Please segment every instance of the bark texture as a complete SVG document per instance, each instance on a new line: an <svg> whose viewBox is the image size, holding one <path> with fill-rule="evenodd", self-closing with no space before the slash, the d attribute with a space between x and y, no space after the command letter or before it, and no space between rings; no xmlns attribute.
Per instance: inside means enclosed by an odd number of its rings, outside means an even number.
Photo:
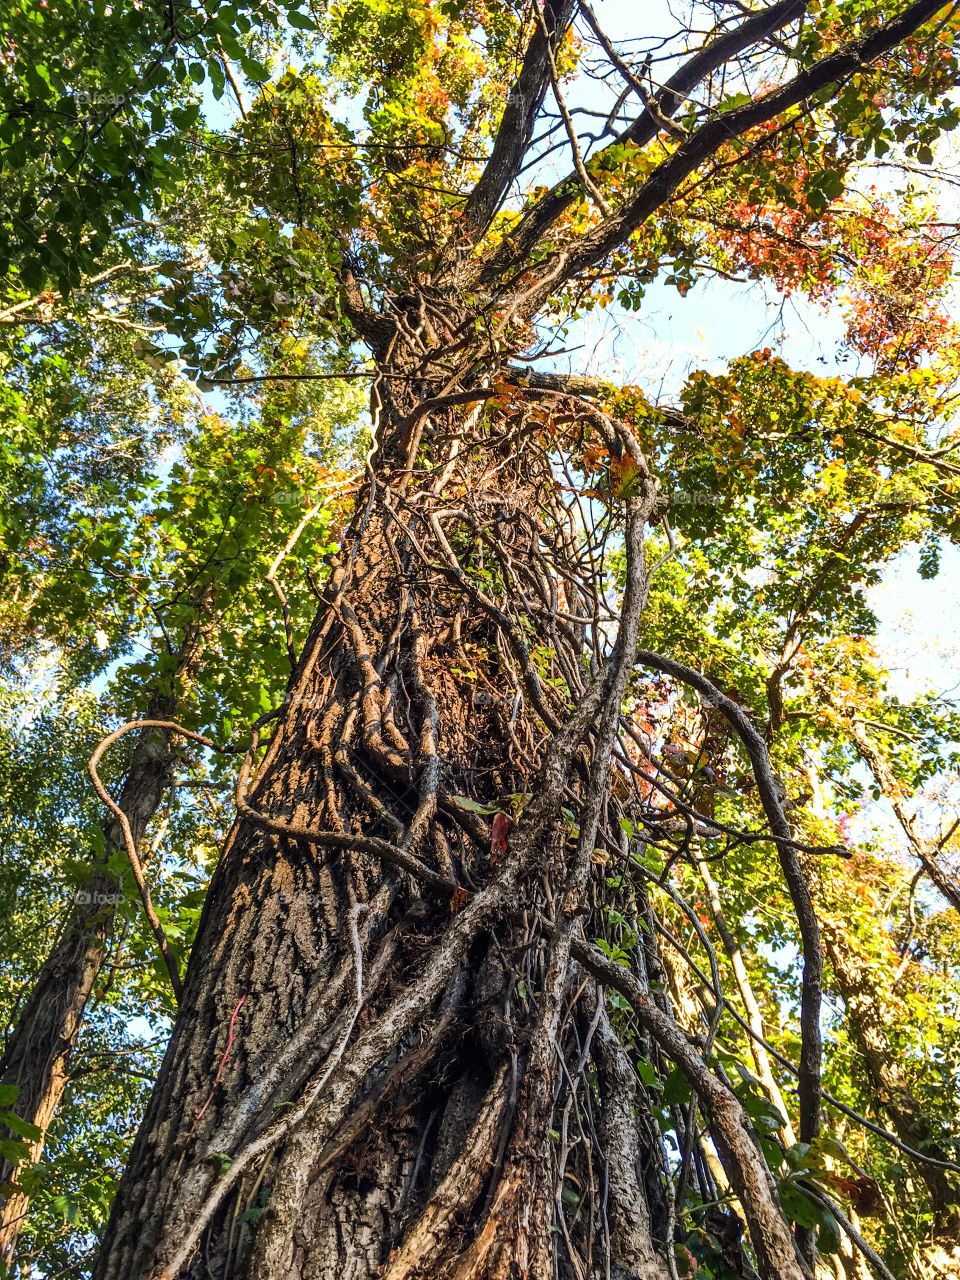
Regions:
<svg viewBox="0 0 960 1280"><path fill-rule="evenodd" d="M690 668L637 647L646 584L644 526L658 517L656 485L629 424L611 420L579 386L518 376L506 360L533 347L532 317L567 288L590 288L629 237L735 139L837 85L904 39L943 7L938 0L918 0L741 107L710 112L613 206L598 194L569 133L575 170L538 198L494 245L479 242L529 160L528 143L551 85L564 121L555 56L574 6L550 0L529 25L517 80L482 175L462 206L461 233L397 268L393 287L357 278L359 259L345 251L340 276L342 309L378 367L371 402L376 448L314 626L262 759L255 734L238 793L239 816L210 889L177 1023L102 1246L96 1280L427 1280L673 1279L690 1223L674 1189L697 1188L694 1235L716 1225L728 1269L765 1280L810 1280L814 1236L790 1230L759 1140L733 1088L709 1063L710 1036L680 1030L663 990L646 979L662 972L650 905L636 876L637 942L608 913L610 884L636 864L629 837L652 817L620 734L623 693L636 662L696 690L743 741L794 908L803 955L798 1134L809 1142L819 1129L821 953L817 917L763 739L741 707ZM703 79L792 22L805 6L785 0L736 21L692 55L611 145L648 142ZM676 1149L666 1152L638 1066L643 1060L659 1079L678 1069L698 1100L675 1118ZM588 443L607 459L606 476L584 505L574 498ZM575 235L560 223L565 210L592 192L597 218ZM612 550L623 565L620 617L610 617ZM734 1199L719 1209L713 1153ZM600 986L619 992L618 1023L609 1018Z"/></svg>
<svg viewBox="0 0 960 1280"><path fill-rule="evenodd" d="M379 454L262 762L254 744L241 778L238 820L211 885L170 1048L121 1188L97 1269L98 1280L172 1280L176 1277L509 1280L594 1276L668 1280L673 1267L672 1171L636 1069L576 951L585 930L602 935L605 861L629 857L621 821L632 808L630 778L612 758L645 595L644 531L656 508L656 487L631 432L588 403L546 391L519 405L506 395L487 407L492 373L450 399L385 390ZM580 448L593 432L629 463L630 484L613 491L595 528L574 517L557 476L557 458ZM750 1176L729 1175L745 1203L765 1278L799 1280L808 1274L780 1212L772 1180L757 1152ZM681 1058L707 1088L733 1164L750 1150L750 1125L735 1096L691 1049L665 1002L646 1029L656 1060ZM617 632L608 626L595 560L618 528L626 559L624 607ZM659 965L652 936L633 961L641 975ZM432 464L412 487L410 467L427 450Z"/></svg>

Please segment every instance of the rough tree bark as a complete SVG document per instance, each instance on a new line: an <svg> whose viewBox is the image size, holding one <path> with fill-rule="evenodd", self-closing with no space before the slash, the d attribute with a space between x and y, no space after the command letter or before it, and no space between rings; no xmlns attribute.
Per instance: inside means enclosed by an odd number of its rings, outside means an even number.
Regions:
<svg viewBox="0 0 960 1280"><path fill-rule="evenodd" d="M663 1182L647 1178L647 1208L608 1200L643 1181L622 1160L624 1150L655 1158L636 1089L596 1012L603 1005L571 954L585 917L600 930L594 849L619 829L610 762L645 589L642 543L657 495L635 439L596 408L549 392L532 413L505 400L479 419L493 375L472 390L444 398L384 388L378 457L252 791L240 790L240 816L212 883L170 1050L124 1180L97 1273L100 1278L221 1277L511 1277L610 1273L663 1280L672 1243L652 1231L666 1220ZM554 457L596 431L637 473L609 502L611 522L622 521L629 571L620 629L612 647L603 622L602 590L554 473ZM745 1197L764 1276L792 1280L805 1276L768 1175L730 1169L731 1184ZM714 1108L733 1137L726 1158L737 1161L750 1128L734 1095L699 1060L690 1068L715 1085ZM427 401L433 412L427 445L453 440L422 488L409 484ZM653 1037L668 1029L668 1055L687 1041L662 1010ZM559 1212L564 1197L605 1206L597 1215ZM536 642L550 650L550 672L539 672L529 653ZM470 808L477 804L505 811L491 826ZM571 841L562 806L578 813L579 835ZM586 1082L593 1062L601 1085L595 1094Z"/></svg>

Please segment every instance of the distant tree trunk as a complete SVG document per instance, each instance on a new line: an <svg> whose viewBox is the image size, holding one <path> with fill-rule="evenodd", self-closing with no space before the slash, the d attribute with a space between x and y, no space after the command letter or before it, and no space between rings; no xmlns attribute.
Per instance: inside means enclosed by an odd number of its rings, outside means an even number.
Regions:
<svg viewBox="0 0 960 1280"><path fill-rule="evenodd" d="M29 1143L31 1162L41 1158L48 1130L68 1084L70 1061L80 1036L86 1007L104 962L106 947L124 885L108 868L115 855L125 856L124 838L118 823L113 819L103 826L103 854L92 859L88 881L76 891L73 906L58 938L41 967L25 1003L6 1039L0 1066L0 1083L16 1086L19 1091L13 1110L41 1131L41 1137ZM156 728L139 734L117 801L128 820L135 842L140 844L170 785L173 753L169 732ZM170 719L179 713L184 692L194 678L203 643L210 597L209 592L202 598L193 622L185 629L168 691L154 693L144 711L149 719ZM16 1183L16 1170L7 1162L0 1162L0 1186L5 1189L0 1211L0 1262L9 1266L29 1205L29 1197Z"/></svg>
<svg viewBox="0 0 960 1280"><path fill-rule="evenodd" d="M883 971L861 951L843 913L842 901L830 901L830 884L817 873L812 877L823 903L823 939L838 994L842 997L850 1036L862 1054L866 1072L876 1098L901 1142L936 1161L950 1163L950 1156L940 1144L920 1101L911 1094L898 1051L888 1035L887 1005L890 992L882 986L888 977L892 983L893 955L887 957L889 968ZM915 1167L927 1189L938 1234L954 1234L960 1213L960 1188L945 1170L919 1160ZM812 763L807 770L815 813L822 819L827 816L819 775ZM898 801L898 816L915 850L916 836L910 816ZM876 769L877 780L882 786L890 784L889 770ZM860 731L851 734L866 759ZM896 787L889 787L888 795L896 793Z"/></svg>
<svg viewBox="0 0 960 1280"><path fill-rule="evenodd" d="M617 1276L620 1280L667 1280L673 1243L666 1191L669 1169L630 1057L611 1027L594 982L570 958L579 934L603 932L604 859L627 857L611 758L644 595L643 530L654 509L655 486L629 430L590 407L552 393L522 401L498 383L498 402L480 414L504 368L463 359L485 370L446 400L394 365L377 389L379 451L271 740L211 884L168 1053L120 1189L97 1268L98 1280L255 1277L259 1280L507 1280L511 1277ZM607 499L626 551L626 589L616 644L604 621L604 588L556 477L556 455L592 431L606 438L625 478ZM766 1172L747 1184L734 1173L730 1183L762 1206L753 1237L763 1276L776 1280L805 1277ZM713 1079L713 1104L737 1143L749 1127L734 1096ZM662 1035L689 1056L689 1071L708 1073L666 1012L653 1011Z"/></svg>
<svg viewBox="0 0 960 1280"><path fill-rule="evenodd" d="M40 969L35 982L7 1041L0 1065L0 1082L20 1089L13 1110L41 1131L41 1138L29 1143L32 1162L40 1159L47 1131L69 1081L69 1064L81 1030L86 1006L104 961L106 947L123 884L106 867L113 855L124 850L122 833L115 822L104 828L104 855L91 865L91 875L77 894L62 932ZM127 816L137 841L141 840L170 783L171 755L167 735L156 730L143 734L135 747L118 801ZM15 1169L4 1161L0 1165L0 1182L7 1190L0 1212L0 1260L9 1264L30 1200L16 1185Z"/></svg>
<svg viewBox="0 0 960 1280"><path fill-rule="evenodd" d="M950 1162L951 1156L941 1145L936 1132L919 1101L912 1095L899 1052L888 1034L887 1000L878 985L876 970L858 950L845 930L842 936L825 923L824 936L838 991L843 1000L849 1028L854 1042L860 1049L877 1104L881 1107L901 1141L935 1161ZM927 1189L938 1235L955 1234L960 1218L960 1187L941 1167L917 1161L916 1169Z"/></svg>
<svg viewBox="0 0 960 1280"><path fill-rule="evenodd" d="M913 851L930 880L955 910L960 911L960 880L941 857L942 852L935 842L924 837L921 827L905 801L902 789L887 759L871 739L863 722L853 714L845 718L845 728L894 813Z"/></svg>
<svg viewBox="0 0 960 1280"><path fill-rule="evenodd" d="M789 1118L789 1112L774 1073L765 1045L765 1029L761 1009L752 985L740 946L731 930L724 914L719 887L707 860L701 857L697 862L697 868L705 888L713 917L723 948L732 969L738 990L745 1009L752 1037L749 1046L759 1079L765 1091L784 1119L781 1131L785 1145L792 1146L797 1139Z"/></svg>

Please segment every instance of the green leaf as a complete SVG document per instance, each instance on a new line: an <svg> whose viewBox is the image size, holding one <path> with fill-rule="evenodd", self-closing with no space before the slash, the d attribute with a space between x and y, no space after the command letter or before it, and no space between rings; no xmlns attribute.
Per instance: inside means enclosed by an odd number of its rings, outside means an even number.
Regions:
<svg viewBox="0 0 960 1280"><path fill-rule="evenodd" d="M692 1096L692 1088L686 1076L677 1068L673 1068L666 1077L663 1084L662 1101L665 1105L677 1105L682 1106L688 1104Z"/></svg>
<svg viewBox="0 0 960 1280"><path fill-rule="evenodd" d="M212 59L208 64L208 70L210 75L212 92L215 100L219 101L223 96L225 91L226 83L225 71L219 59Z"/></svg>
<svg viewBox="0 0 960 1280"><path fill-rule="evenodd" d="M53 1207L62 1217L65 1223L75 1224L80 1217L81 1206L78 1201L64 1194L60 1194L54 1197L51 1203Z"/></svg>
<svg viewBox="0 0 960 1280"><path fill-rule="evenodd" d="M287 18L291 26L300 30L313 30L317 27L314 19L309 15L304 14L296 10L288 12Z"/></svg>
<svg viewBox="0 0 960 1280"><path fill-rule="evenodd" d="M797 1183L791 1180L783 1179L778 1183L778 1194L783 1211L788 1220L802 1227L812 1229L816 1227L820 1219L819 1206L804 1193Z"/></svg>
<svg viewBox="0 0 960 1280"><path fill-rule="evenodd" d="M496 806L484 805L467 797L458 795L454 795L449 798L459 807L469 812L486 815L491 815L500 811Z"/></svg>
<svg viewBox="0 0 960 1280"><path fill-rule="evenodd" d="M0 1156L10 1164L16 1166L29 1159L30 1155L29 1149L26 1144L16 1139L0 1138Z"/></svg>
<svg viewBox="0 0 960 1280"><path fill-rule="evenodd" d="M38 1141L42 1139L42 1132L40 1128L24 1119L13 1111L5 1111L0 1114L0 1123L27 1140Z"/></svg>

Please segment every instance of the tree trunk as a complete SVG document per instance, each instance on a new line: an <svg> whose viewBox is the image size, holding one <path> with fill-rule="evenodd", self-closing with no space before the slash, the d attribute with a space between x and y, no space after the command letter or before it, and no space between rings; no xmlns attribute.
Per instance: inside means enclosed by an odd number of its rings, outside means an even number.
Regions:
<svg viewBox="0 0 960 1280"><path fill-rule="evenodd" d="M940 861L942 851L935 842L924 837L919 824L904 797L904 792L886 758L869 737L863 722L851 715L846 718L845 726L861 757L870 770L878 786L892 809L912 849L931 881L955 910L960 911L960 881L947 865Z"/></svg>
<svg viewBox="0 0 960 1280"><path fill-rule="evenodd" d="M571 958L579 935L604 932L602 849L626 857L611 758L645 590L642 532L654 509L655 486L630 431L589 406L547 393L524 404L502 387L482 418L497 371L486 364L486 374L446 398L395 365L378 389L378 448L356 514L252 789L245 788L258 737L240 777L239 816L211 884L171 1044L118 1194L96 1272L98 1280L255 1277L259 1280L505 1280L615 1276L623 1280L668 1280L668 1175L627 1050L617 1047L595 984ZM557 476L557 458L599 433L629 480L611 489L598 531L577 525ZM768 1176L730 1181L764 1211L757 1246L763 1276L796 1280L808 1274L798 1261ZM613 643L595 560L614 526L625 550L626 584L619 631ZM734 1095L714 1081L716 1106L740 1150L749 1125ZM656 1026L675 1051L686 1040L665 1012Z"/></svg>
<svg viewBox="0 0 960 1280"><path fill-rule="evenodd" d="M744 1006L752 1036L749 1046L759 1080L769 1098L783 1117L784 1123L781 1132L785 1145L791 1147L797 1140L789 1119L790 1114L775 1076L765 1045L765 1029L761 1009L752 986L741 949L727 922L723 909L719 886L706 859L698 856L697 868L704 885L714 921L724 950L733 972L737 988Z"/></svg>
<svg viewBox="0 0 960 1280"><path fill-rule="evenodd" d="M8 1035L0 1065L0 1083L16 1086L19 1091L13 1110L40 1131L40 1137L29 1142L31 1163L41 1157L47 1132L69 1081L70 1062L81 1032L86 1006L104 962L106 945L124 889L123 881L107 870L116 854L126 857L124 835L116 818L103 825L103 853L92 860L87 884L75 893L74 904L61 933L42 966L19 1018ZM170 785L174 755L169 731L154 729L139 734L117 801L129 824L134 843L139 846ZM208 586L200 595L194 617L184 629L167 687L153 691L146 708L146 718L168 720L177 714L198 667L211 617L213 592ZM29 1205L29 1196L16 1182L16 1171L8 1162L0 1162L0 1186L5 1189L0 1211L0 1263L10 1266Z"/></svg>
<svg viewBox="0 0 960 1280"><path fill-rule="evenodd" d="M936 1161L949 1163L950 1157L940 1144L919 1100L912 1095L901 1065L900 1055L888 1036L886 1011L889 993L883 990L883 980L895 971L894 955L887 956L885 965L872 964L859 947L843 908L843 900L830 902L829 885L818 876L818 895L823 901L823 939L838 992L842 997L851 1038L861 1051L866 1071L878 1102L888 1116L896 1134L903 1143ZM917 1161L917 1170L929 1194L937 1235L955 1238L960 1208L960 1191L942 1167ZM889 771L876 753L869 757L870 745L851 720L853 740L889 797L898 793ZM816 768L807 767L816 816L827 817L822 790ZM894 808L916 852L919 844L913 823L900 802Z"/></svg>
<svg viewBox="0 0 960 1280"><path fill-rule="evenodd" d="M104 828L104 854L91 865L91 874L84 887L75 893L74 904L60 936L44 962L21 1013L8 1038L0 1066L0 1082L20 1089L13 1110L40 1131L40 1138L28 1141L32 1163L40 1159L47 1131L68 1084L70 1060L80 1033L86 1006L103 963L107 941L123 890L123 882L106 869L113 855L124 851L123 836L115 820ZM140 842L170 783L171 752L167 734L153 731L142 734L134 750L118 802L127 816L136 841ZM8 1267L30 1202L27 1194L16 1185L14 1168L8 1162L0 1162L0 1182L6 1193L0 1212L0 1261ZM172 707L169 699L154 702L158 714L170 715Z"/></svg>
<svg viewBox="0 0 960 1280"><path fill-rule="evenodd" d="M935 1161L949 1162L951 1157L943 1148L919 1101L913 1096L902 1068L900 1055L887 1034L884 992L878 988L876 968L857 952L855 943L849 935L840 936L825 926L827 951L839 993L843 999L850 1032L861 1053L879 1105L889 1118L894 1130L901 1141ZM930 1164L917 1162L917 1170L928 1191L937 1235L954 1237L960 1217L960 1191L945 1170Z"/></svg>

